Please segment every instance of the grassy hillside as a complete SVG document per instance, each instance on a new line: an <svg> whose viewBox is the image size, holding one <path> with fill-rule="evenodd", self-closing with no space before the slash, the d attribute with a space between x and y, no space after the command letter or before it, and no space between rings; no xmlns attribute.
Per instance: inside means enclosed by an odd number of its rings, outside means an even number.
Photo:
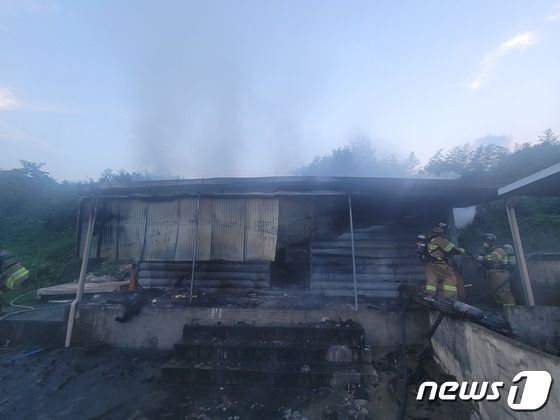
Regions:
<svg viewBox="0 0 560 420"><path fill-rule="evenodd" d="M76 217L80 191L83 187L76 184L58 183L40 170L40 165L24 164L23 168L4 171L0 170L0 248L8 249L15 254L17 259L30 271L30 277L24 288L29 290L46 285L74 279L78 272L78 264L74 250Z"/></svg>

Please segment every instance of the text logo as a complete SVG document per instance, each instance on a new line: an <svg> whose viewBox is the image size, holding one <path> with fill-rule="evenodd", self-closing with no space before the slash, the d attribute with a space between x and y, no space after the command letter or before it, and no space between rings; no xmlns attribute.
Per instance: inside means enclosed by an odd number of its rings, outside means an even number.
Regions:
<svg viewBox="0 0 560 420"><path fill-rule="evenodd" d="M523 371L516 374L512 381L513 385L509 389L507 401L508 405L512 410L519 411L534 411L543 407L548 400L552 383L552 376L546 371ZM427 399L432 401L437 398L446 401L453 401L458 398L464 401L478 401L482 400L495 401L500 398L500 394L499 389L504 387L504 382L500 381L494 382L482 381L484 382L464 382L460 383L453 381L449 381L439 385L435 382L428 381L421 384L418 391L416 400L422 400L428 391ZM516 384L520 384L524 381L524 386L522 392Z"/></svg>

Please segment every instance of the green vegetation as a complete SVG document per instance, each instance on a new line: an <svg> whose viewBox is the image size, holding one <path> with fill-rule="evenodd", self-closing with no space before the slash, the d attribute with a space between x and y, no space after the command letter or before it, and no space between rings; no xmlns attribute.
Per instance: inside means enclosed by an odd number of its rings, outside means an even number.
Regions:
<svg viewBox="0 0 560 420"><path fill-rule="evenodd" d="M10 249L16 257L30 272L30 277L26 284L26 289L33 289L46 284L68 281L75 277L78 270L74 253L74 243L77 207L79 202L79 194L84 185L57 182L41 169L43 165L22 161L22 168L7 170L0 170L0 248Z"/></svg>
<svg viewBox="0 0 560 420"><path fill-rule="evenodd" d="M79 267L75 251L75 230L77 210L81 196L86 194L92 181L79 183L57 182L43 168L43 164L21 161L21 168L0 171L0 247L11 250L21 263L30 270L30 278L25 287L28 291L50 284L71 281L77 278ZM335 150L327 156L318 156L309 164L293 172L298 175L379 176L434 176L457 177L482 184L503 185L554 164L560 162L560 140L548 129L535 143L518 145L512 150L496 145L473 146L469 144L456 147L446 152L440 149L423 168L418 168L418 161L412 153L405 161L393 157L381 160L367 141L361 141ZM517 206L518 218L526 252L547 251L560 253L560 198L523 198ZM475 252L480 243L480 235L485 232L494 232L501 242L511 242L510 233L504 203L500 201L479 206L473 223L462 231L460 239L462 245ZM156 178L147 173L105 170L97 182L123 182ZM97 267L102 271L116 269L108 264Z"/></svg>

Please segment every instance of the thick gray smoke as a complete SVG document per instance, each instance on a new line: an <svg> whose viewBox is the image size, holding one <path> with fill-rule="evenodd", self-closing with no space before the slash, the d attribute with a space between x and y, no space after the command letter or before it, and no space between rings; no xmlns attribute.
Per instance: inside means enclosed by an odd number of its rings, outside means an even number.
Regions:
<svg viewBox="0 0 560 420"><path fill-rule="evenodd" d="M149 16L137 9L126 19L133 23L127 34L119 33L118 52L125 61L132 115L131 164L137 169L145 169L159 175L177 175L189 177L273 175L289 174L291 169L304 163L314 155L302 159L300 152L302 119L317 99L319 78L307 65L301 45L285 45L285 39L266 30L273 16L264 15L260 21L249 21L234 3L226 2L218 7L184 2L177 16L170 15L167 10L156 11ZM278 61L278 54L294 59L290 64ZM290 68L286 73L277 71L282 66Z"/></svg>
<svg viewBox="0 0 560 420"><path fill-rule="evenodd" d="M284 175L310 162L315 155L324 155L349 142L356 132L375 138L369 126L372 117L368 112L372 95L358 80L370 80L370 62L360 49L348 49L348 39L342 39L325 20L347 10L344 6L316 7L310 4L300 10L298 1L288 8L285 2L204 2L150 3L149 7L127 8L125 15L102 16L112 29L111 46L123 64L123 74L130 103L131 139L130 167L135 170L145 169L159 175L176 175L190 177ZM378 152L392 154L406 152L394 144L382 145L377 142L372 145Z"/></svg>

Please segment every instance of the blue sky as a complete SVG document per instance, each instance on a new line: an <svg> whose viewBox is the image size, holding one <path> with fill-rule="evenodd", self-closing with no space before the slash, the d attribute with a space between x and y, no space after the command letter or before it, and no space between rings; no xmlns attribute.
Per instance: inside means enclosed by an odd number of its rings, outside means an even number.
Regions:
<svg viewBox="0 0 560 420"><path fill-rule="evenodd" d="M82 179L98 176L103 169L147 170L190 177L287 174L290 170L357 138L368 137L381 154L415 152L423 161L443 146L447 148L470 141L483 144L490 137L505 144L534 140L547 127L560 133L560 1L419 1L415 2L325 1L151 1L112 1L0 0L0 168L16 167L19 159L46 162L46 167L57 179Z"/></svg>

